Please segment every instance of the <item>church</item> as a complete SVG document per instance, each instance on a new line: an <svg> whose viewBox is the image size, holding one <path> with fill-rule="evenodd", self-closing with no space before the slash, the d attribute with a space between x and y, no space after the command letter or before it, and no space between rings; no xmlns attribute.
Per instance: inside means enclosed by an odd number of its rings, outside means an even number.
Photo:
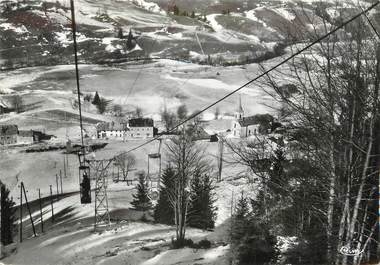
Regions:
<svg viewBox="0 0 380 265"><path fill-rule="evenodd" d="M256 117L257 116L251 116L245 117L244 112L241 101L241 97L239 97L239 105L235 113L234 114L234 119L232 123L231 133L233 137L241 138L245 138L250 136L257 135L259 131L259 128L260 124Z"/></svg>

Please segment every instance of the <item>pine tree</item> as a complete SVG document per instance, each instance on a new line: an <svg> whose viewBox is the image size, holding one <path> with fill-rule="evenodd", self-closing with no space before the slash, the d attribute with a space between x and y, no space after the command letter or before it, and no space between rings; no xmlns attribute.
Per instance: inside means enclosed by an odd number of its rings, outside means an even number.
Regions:
<svg viewBox="0 0 380 265"><path fill-rule="evenodd" d="M248 201L247 199L242 192L240 197L235 208L235 212L233 218L232 216L232 220L233 224L232 223L231 239L232 243L237 242L238 242L242 239L245 234L247 229L247 225L249 221L249 215L250 213L248 205Z"/></svg>
<svg viewBox="0 0 380 265"><path fill-rule="evenodd" d="M238 201L235 209L235 213L232 219L231 244L232 256L236 264L266 264L276 257L277 252L275 248L276 242L276 238L270 234L268 226L253 216L248 207L248 199L242 194Z"/></svg>
<svg viewBox="0 0 380 265"><path fill-rule="evenodd" d="M100 97L97 91L96 92L94 98L92 102L93 105L99 105L100 101Z"/></svg>
<svg viewBox="0 0 380 265"><path fill-rule="evenodd" d="M174 224L174 210L169 200L170 192L173 192L175 183L175 172L173 168L167 167L164 171L161 177L159 197L157 204L154 211L154 218L156 222L170 225Z"/></svg>
<svg viewBox="0 0 380 265"><path fill-rule="evenodd" d="M174 15L178 16L180 12L178 7L175 5L174 4L173 11Z"/></svg>
<svg viewBox="0 0 380 265"><path fill-rule="evenodd" d="M275 149L274 154L271 158L271 168L269 172L270 181L268 183L268 188L273 191L274 191L273 194L279 195L283 194L284 190L285 189L286 189L287 184L286 175L284 169L286 158L285 159L285 154L281 145L277 145L279 146Z"/></svg>
<svg viewBox="0 0 380 265"><path fill-rule="evenodd" d="M102 114L107 111L109 105L111 101L106 99L102 97L103 98L100 98L99 102L96 106L99 114Z"/></svg>
<svg viewBox="0 0 380 265"><path fill-rule="evenodd" d="M191 16L191 18L195 18L195 13L196 12L192 11Z"/></svg>
<svg viewBox="0 0 380 265"><path fill-rule="evenodd" d="M131 204L133 205L135 210L142 211L146 211L151 209L152 208L152 204L150 199L148 195L148 185L146 181L146 177L144 172L140 172L142 173L139 173L139 182L136 187L137 189L137 194L133 194L134 199Z"/></svg>
<svg viewBox="0 0 380 265"><path fill-rule="evenodd" d="M201 175L198 171L193 178L191 185L191 191L190 200L191 202L189 207L188 216L188 222L189 226L190 226L206 230L209 229L213 229L215 225L216 212L216 208L214 205L215 201L213 191L214 188L211 180L209 175Z"/></svg>
<svg viewBox="0 0 380 265"><path fill-rule="evenodd" d="M133 38L134 40L134 38L131 30L130 28L127 40L127 44L125 45L127 45L127 49L130 50L134 48Z"/></svg>
<svg viewBox="0 0 380 265"><path fill-rule="evenodd" d="M119 39L123 39L124 37L123 33L123 29L121 28L119 28L118 31L118 37Z"/></svg>
<svg viewBox="0 0 380 265"><path fill-rule="evenodd" d="M2 182L0 180L1 196L1 218L0 222L1 232L1 242L3 245L7 245L13 242L13 233L15 229L15 225L16 217L15 215L16 211L15 207L15 203L12 198L9 198L9 194L10 192Z"/></svg>

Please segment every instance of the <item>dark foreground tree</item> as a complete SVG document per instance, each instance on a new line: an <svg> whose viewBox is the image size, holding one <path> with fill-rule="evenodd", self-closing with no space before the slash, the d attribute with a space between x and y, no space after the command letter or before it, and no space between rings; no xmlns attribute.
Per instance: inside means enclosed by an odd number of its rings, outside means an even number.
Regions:
<svg viewBox="0 0 380 265"><path fill-rule="evenodd" d="M233 264L240 264L244 265L253 264L267 264L272 260L276 258L276 238L270 233L268 225L258 219L249 209L248 198L242 193L238 201L235 209L235 213L232 218L231 241L231 248Z"/></svg>
<svg viewBox="0 0 380 265"><path fill-rule="evenodd" d="M216 212L217 208L214 206L215 200L213 191L214 187L210 177L208 174L202 175L197 171L193 178L191 183L190 198L190 203L187 217L189 226L198 228L206 230L209 229L213 229L215 225Z"/></svg>
<svg viewBox="0 0 380 265"><path fill-rule="evenodd" d="M136 194L133 194L133 199L134 198L131 204L133 205L134 209L140 211L144 211L144 212L149 210L152 209L152 204L150 199L148 195L148 185L146 180L146 176L144 172L141 172L138 174L139 178L139 182L136 186L137 192Z"/></svg>
<svg viewBox="0 0 380 265"><path fill-rule="evenodd" d="M159 198L154 211L154 218L156 222L170 225L174 225L174 210L171 206L169 197L174 188L175 178L175 172L173 168L167 167L164 171L161 177L160 185Z"/></svg>
<svg viewBox="0 0 380 265"><path fill-rule="evenodd" d="M1 224L0 222L1 230L1 242L3 245L7 245L11 243L13 243L13 235L15 228L15 224L16 218L15 214L16 210L14 206L15 206L15 203L12 198L9 197L9 193L10 193L9 189L0 181L1 197L0 195L1 207Z"/></svg>

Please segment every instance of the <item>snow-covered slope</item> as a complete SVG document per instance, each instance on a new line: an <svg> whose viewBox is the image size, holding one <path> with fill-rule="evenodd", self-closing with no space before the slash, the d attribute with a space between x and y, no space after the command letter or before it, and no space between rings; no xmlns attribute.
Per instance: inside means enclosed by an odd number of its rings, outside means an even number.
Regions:
<svg viewBox="0 0 380 265"><path fill-rule="evenodd" d="M207 61L207 55L222 56L225 63L242 63L244 58L254 60L273 50L276 44L282 42L288 35L310 30L305 14L313 17L314 22L319 23L321 14L316 13L317 2L305 0L303 8L290 1L283 1L280 5L277 0L264 5L258 2L237 1L233 4L223 1L204 1L208 6L201 10L193 3L186 5L178 0L181 15L184 10L189 14L195 10L195 16L176 16L167 11L172 9L170 0L146 0L75 0L78 35L79 57L82 62L97 63L112 60L118 60L129 57L154 56L177 58L182 60ZM29 0L24 2L10 1L0 3L2 14L0 22L0 64L1 68L24 67L34 65L48 65L72 62L72 37L70 25L70 15L69 0L53 0L43 1ZM350 2L333 3L325 2L323 7L330 18L328 22L339 21L339 16L346 16L359 10ZM130 29L140 49L132 49L126 46L126 38ZM120 28L125 38L119 39ZM363 7L369 3L360 2ZM197 53L203 56L192 56ZM112 43L108 42L112 38Z"/></svg>
<svg viewBox="0 0 380 265"><path fill-rule="evenodd" d="M51 222L51 206L47 201L42 210L45 223L45 233L41 233L40 226L40 217L38 208L32 215L39 235L35 238L27 238L26 234L32 235L28 216L24 218L24 242L19 244L17 252L0 261L0 265L29 265L74 264L78 265L99 264L123 264L127 261L131 265L211 264L220 265L228 264L229 245L227 245L227 233L224 226L229 226L230 211L228 206L231 202L231 192L235 193L235 200L242 190L246 192L251 188L244 179L230 179L219 183L216 191L218 198L218 218L215 231L205 231L191 228L187 228L187 237L196 242L202 239L207 239L211 241L212 245L210 249L195 249L187 248L176 250L170 248L170 243L175 234L175 228L171 226L136 221L143 214L131 209L132 194L135 193L135 189L122 183L111 183L108 188L110 211L112 222L111 227L93 232L93 224L94 204L80 205L78 194L72 195L54 202L55 223Z"/></svg>

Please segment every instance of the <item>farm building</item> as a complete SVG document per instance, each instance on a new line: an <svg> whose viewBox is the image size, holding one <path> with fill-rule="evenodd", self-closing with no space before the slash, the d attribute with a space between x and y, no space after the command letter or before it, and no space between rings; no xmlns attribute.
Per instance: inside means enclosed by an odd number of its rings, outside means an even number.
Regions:
<svg viewBox="0 0 380 265"><path fill-rule="evenodd" d="M0 145L4 145L15 144L17 143L18 130L18 126L16 125L0 125Z"/></svg>
<svg viewBox="0 0 380 265"><path fill-rule="evenodd" d="M147 118L134 118L136 119L131 119L129 120L128 129L126 132L126 137L127 139L146 138L150 138L154 136L154 124L153 119Z"/></svg>
<svg viewBox="0 0 380 265"><path fill-rule="evenodd" d="M40 140L49 139L51 138L39 131L31 130L19 130L17 138L17 142L20 143L36 143L42 141Z"/></svg>

